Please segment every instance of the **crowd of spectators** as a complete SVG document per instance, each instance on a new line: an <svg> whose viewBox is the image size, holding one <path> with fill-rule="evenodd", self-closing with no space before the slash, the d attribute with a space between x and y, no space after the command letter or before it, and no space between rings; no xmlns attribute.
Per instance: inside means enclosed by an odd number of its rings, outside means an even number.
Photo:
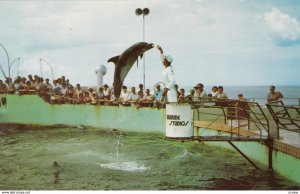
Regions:
<svg viewBox="0 0 300 194"><path fill-rule="evenodd" d="M74 87L69 80L62 76L54 80L51 84L48 78L44 79L36 75L28 75L28 78L19 76L12 80L11 78L7 78L4 83L1 79L0 82L0 93L21 94L38 94L44 100L52 104L82 104L105 105L115 105L143 107L162 107L164 103L163 89L159 84L155 85L153 95L149 89L144 90L143 84L139 84L137 92L135 87L127 88L127 86L123 86L120 96L117 100L112 87L105 84L101 87L97 89L92 87L82 88L80 84L78 84ZM205 92L203 83L198 83L194 88L190 90L187 96L184 89L175 84L175 89L177 90L179 103L189 102L190 103L199 101L199 99L228 99L228 95L223 90L223 86L213 86L210 93ZM268 101L281 98L284 96L279 92L275 92L275 87L271 85ZM238 94L238 100L245 100L242 94Z"/></svg>

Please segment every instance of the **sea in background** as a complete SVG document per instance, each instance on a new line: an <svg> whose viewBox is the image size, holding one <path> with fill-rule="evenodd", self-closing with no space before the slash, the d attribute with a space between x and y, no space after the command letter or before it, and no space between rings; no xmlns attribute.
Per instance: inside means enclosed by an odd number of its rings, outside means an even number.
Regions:
<svg viewBox="0 0 300 194"><path fill-rule="evenodd" d="M249 101L253 102L257 102L261 105L265 105L267 101L267 96L269 92L269 86L223 86L224 90L224 91L228 96L231 99L237 99L237 95L239 94L243 94L244 98L245 98ZM286 105L300 106L300 86L276 86L276 91L279 91L284 95L283 102ZM185 95L189 94L190 89L193 89L194 86L180 86L179 84L179 89L184 87L185 91ZM213 86L204 86L204 90L205 90L207 94L212 93L211 89L212 89ZM147 86L146 89L150 89L152 95L154 92L154 86ZM129 92L131 87L136 87L136 91L138 87L139 86L127 86ZM86 89L89 87L85 86L81 88Z"/></svg>
<svg viewBox="0 0 300 194"><path fill-rule="evenodd" d="M262 167L260 171L256 169L236 152L219 147L197 142L179 142L164 140L164 135L157 133L135 132L125 132L109 129L57 126L46 127L0 124L0 190L300 190L300 184L288 180L274 172L269 172L266 167ZM53 161L57 161L58 165L53 166Z"/></svg>
<svg viewBox="0 0 300 194"><path fill-rule="evenodd" d="M230 99L237 99L237 95L239 94L243 94L244 98L248 100L253 102L253 101L257 102L261 105L262 105L266 104L267 98L267 96L269 92L269 86L223 86L224 90L227 94ZM276 86L276 91L280 91L283 95L284 96L283 101L285 105L290 105L299 106L300 100L300 86ZM204 86L204 90L205 90L207 94L212 93L211 89L212 89L213 86ZM189 94L189 90L193 88L193 86L184 86L185 92L187 96ZM179 88L181 88L180 85Z"/></svg>

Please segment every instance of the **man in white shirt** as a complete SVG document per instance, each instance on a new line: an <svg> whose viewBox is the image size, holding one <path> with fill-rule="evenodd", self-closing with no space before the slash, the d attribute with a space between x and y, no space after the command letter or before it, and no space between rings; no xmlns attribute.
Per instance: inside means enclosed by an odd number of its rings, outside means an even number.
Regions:
<svg viewBox="0 0 300 194"><path fill-rule="evenodd" d="M135 90L135 87L132 87L131 89L131 93L129 95L129 100L134 101L138 100L138 95Z"/></svg>
<svg viewBox="0 0 300 194"><path fill-rule="evenodd" d="M130 96L128 90L127 92L127 88L128 87L124 86L123 85L122 90L120 97L120 101L121 100L123 105L131 105L127 102L130 98Z"/></svg>
<svg viewBox="0 0 300 194"><path fill-rule="evenodd" d="M227 94L223 92L223 86L219 86L218 89L218 93L216 97L222 99L228 99L228 95Z"/></svg>
<svg viewBox="0 0 300 194"><path fill-rule="evenodd" d="M204 85L202 83L198 83L194 88L196 89L195 93L195 97L201 97L199 98L206 97L207 97L207 94L204 90Z"/></svg>
<svg viewBox="0 0 300 194"><path fill-rule="evenodd" d="M162 96L164 97L167 96L168 103L169 102L177 102L177 92L174 86L175 84L175 75L173 70L171 64L173 61L172 57L169 55L167 56L163 55L163 51L161 47L160 46L156 47L160 50L161 54L161 59L164 67L163 76L163 81L166 87L163 92Z"/></svg>
<svg viewBox="0 0 300 194"><path fill-rule="evenodd" d="M103 88L104 98L104 99L108 100L109 98L110 100L111 92L107 84L104 84Z"/></svg>

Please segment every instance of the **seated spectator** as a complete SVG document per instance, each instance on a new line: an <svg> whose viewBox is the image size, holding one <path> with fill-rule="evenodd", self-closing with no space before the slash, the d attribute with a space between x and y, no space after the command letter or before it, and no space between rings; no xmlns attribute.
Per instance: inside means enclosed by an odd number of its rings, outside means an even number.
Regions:
<svg viewBox="0 0 300 194"><path fill-rule="evenodd" d="M275 91L275 86L270 86L270 91L267 97L267 103L269 103L281 100L283 97L282 93L278 91Z"/></svg>
<svg viewBox="0 0 300 194"><path fill-rule="evenodd" d="M228 98L227 94L223 92L223 86L219 86L218 89L218 93L216 97L219 99L228 99Z"/></svg>
<svg viewBox="0 0 300 194"><path fill-rule="evenodd" d="M181 87L178 97L178 101L179 103L183 103L185 100L185 90L182 88Z"/></svg>

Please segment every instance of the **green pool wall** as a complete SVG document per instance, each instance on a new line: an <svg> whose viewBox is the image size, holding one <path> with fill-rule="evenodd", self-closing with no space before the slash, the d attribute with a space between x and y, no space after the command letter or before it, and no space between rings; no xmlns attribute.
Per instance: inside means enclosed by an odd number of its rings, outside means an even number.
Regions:
<svg viewBox="0 0 300 194"><path fill-rule="evenodd" d="M0 110L0 123L28 124L33 125L80 125L104 128L114 128L129 131L158 132L165 133L165 109L140 108L138 109L134 107L110 106L80 105L62 104L64 105L51 105L45 102L39 97L35 95L25 95L21 96L17 95L7 95L7 108L1 107ZM290 155L274 150L272 155L273 163L273 170L285 177L300 184L300 159ZM268 149L266 145L256 142L234 142L235 145L244 153L249 157L267 167L268 165ZM208 144L220 146L230 149L234 149L226 142L210 142ZM206 130L206 133L212 135L219 133L213 130Z"/></svg>

